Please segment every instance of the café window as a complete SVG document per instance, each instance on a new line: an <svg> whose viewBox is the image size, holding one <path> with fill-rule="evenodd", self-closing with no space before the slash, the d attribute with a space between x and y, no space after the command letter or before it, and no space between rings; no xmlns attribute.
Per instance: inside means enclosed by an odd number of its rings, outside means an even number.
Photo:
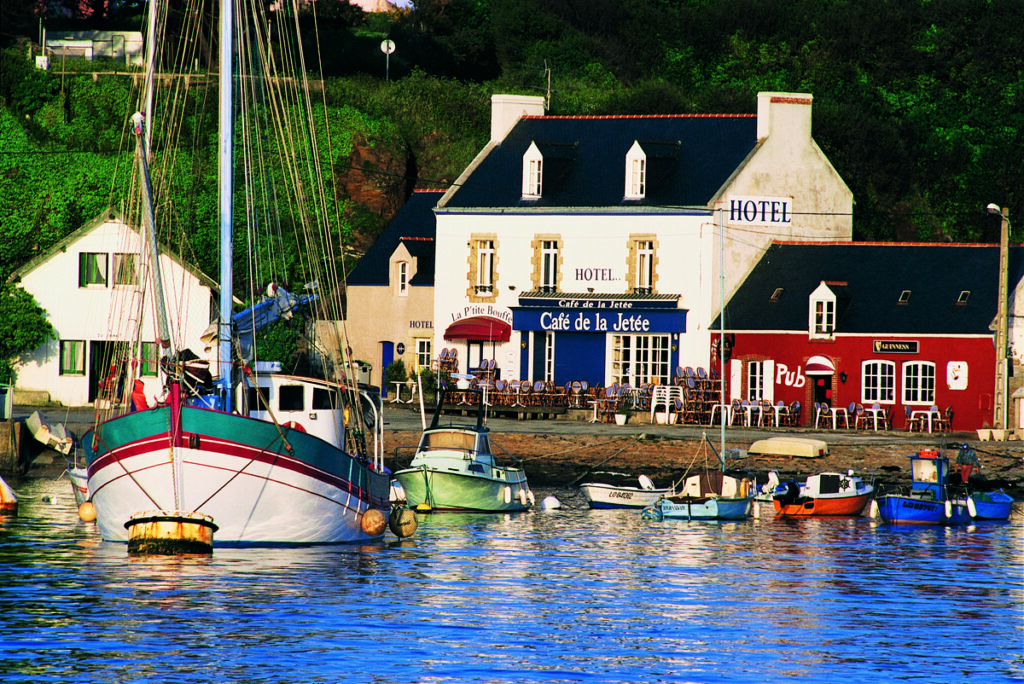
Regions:
<svg viewBox="0 0 1024 684"><path fill-rule="evenodd" d="M95 253L83 252L79 254L79 287L106 286L107 282L108 254L104 253Z"/></svg>
<svg viewBox="0 0 1024 684"><path fill-rule="evenodd" d="M764 389L765 383L764 374L765 370L763 361L750 361L747 365L747 386L746 399L749 401L760 401L765 399Z"/></svg>
<svg viewBox="0 0 1024 684"><path fill-rule="evenodd" d="M557 290L559 246L557 240L543 240L541 247L541 269L540 290L546 292L553 292Z"/></svg>
<svg viewBox="0 0 1024 684"><path fill-rule="evenodd" d="M670 335L615 335L612 339L612 360L610 376L612 382L627 383L635 387L645 383L669 384Z"/></svg>
<svg viewBox="0 0 1024 684"><path fill-rule="evenodd" d="M60 375L85 375L85 344L84 340L60 340Z"/></svg>
<svg viewBox="0 0 1024 684"><path fill-rule="evenodd" d="M895 399L895 363L891 361L878 360L862 361L862 403L869 403L892 404Z"/></svg>
<svg viewBox="0 0 1024 684"><path fill-rule="evenodd" d="M930 405L935 403L935 365L931 362L909 362L902 365L902 399L904 404L913 405Z"/></svg>

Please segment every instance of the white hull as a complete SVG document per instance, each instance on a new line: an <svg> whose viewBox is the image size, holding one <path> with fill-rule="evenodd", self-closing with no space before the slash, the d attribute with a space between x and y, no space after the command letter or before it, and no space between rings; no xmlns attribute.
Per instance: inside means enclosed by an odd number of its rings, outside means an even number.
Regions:
<svg viewBox="0 0 1024 684"><path fill-rule="evenodd" d="M644 489L636 487L621 487L598 483L586 483L578 486L591 508L642 508L654 504L662 497L671 495L672 491L670 488L660 489Z"/></svg>
<svg viewBox="0 0 1024 684"><path fill-rule="evenodd" d="M331 483L332 476L286 456L277 455L275 465L251 457L243 457L211 451L180 448L182 501L176 501L168 446L165 441L150 451L113 461L101 462L88 479L97 513L97 523L103 539L110 541L128 541L128 533L123 524L135 513L153 509L195 511L210 515L218 528L214 536L215 545L234 544L303 544L355 542L372 539L361 530L361 516L370 506L353 493ZM386 474L370 473L371 489L378 490L386 505L389 483Z"/></svg>

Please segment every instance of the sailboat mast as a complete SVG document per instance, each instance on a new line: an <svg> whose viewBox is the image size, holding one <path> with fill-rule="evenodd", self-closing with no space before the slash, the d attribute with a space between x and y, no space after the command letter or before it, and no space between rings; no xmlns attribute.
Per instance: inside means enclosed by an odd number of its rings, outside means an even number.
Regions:
<svg viewBox="0 0 1024 684"><path fill-rule="evenodd" d="M231 327L233 291L232 270L233 251L232 246L233 185L231 164L233 132L232 87L232 49L233 37L232 22L234 9L232 0L220 0L219 84L219 190L220 288L219 367L221 383L225 394L225 410L233 410Z"/></svg>

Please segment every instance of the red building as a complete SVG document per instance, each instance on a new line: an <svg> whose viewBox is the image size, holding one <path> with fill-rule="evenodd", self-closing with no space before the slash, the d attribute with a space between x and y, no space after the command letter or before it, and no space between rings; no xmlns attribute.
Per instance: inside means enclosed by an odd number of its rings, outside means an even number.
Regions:
<svg viewBox="0 0 1024 684"><path fill-rule="evenodd" d="M727 369L731 398L801 404L801 425L814 425L814 404L824 402L833 407L877 404L888 411L893 429L905 428L907 412L935 407L952 410L954 430L972 430L992 425L995 358L993 321L997 312L998 247L983 245L890 244L868 243L816 244L773 243L728 303L724 313ZM1015 247L1010 254L1010 291L1021 280L1021 250Z"/></svg>

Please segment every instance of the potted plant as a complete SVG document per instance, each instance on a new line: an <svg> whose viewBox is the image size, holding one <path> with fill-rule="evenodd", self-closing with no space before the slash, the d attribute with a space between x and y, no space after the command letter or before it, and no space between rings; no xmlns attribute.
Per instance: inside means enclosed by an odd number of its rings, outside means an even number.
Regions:
<svg viewBox="0 0 1024 684"><path fill-rule="evenodd" d="M625 406L618 406L615 411L615 421L617 425L625 425L628 419L632 412L630 408Z"/></svg>

